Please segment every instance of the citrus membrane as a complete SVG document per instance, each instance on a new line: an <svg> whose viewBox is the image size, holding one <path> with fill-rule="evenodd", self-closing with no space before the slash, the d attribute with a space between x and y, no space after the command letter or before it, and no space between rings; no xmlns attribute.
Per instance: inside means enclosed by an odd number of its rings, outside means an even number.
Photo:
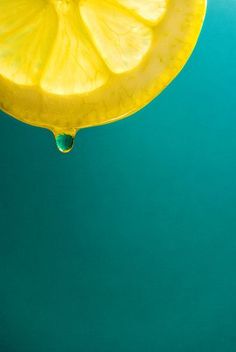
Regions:
<svg viewBox="0 0 236 352"><path fill-rule="evenodd" d="M196 43L204 18L207 0L30 0L0 0L0 108L21 121L37 126L48 128L59 138L60 151L68 151L67 145L61 146L62 141L71 142L66 136L74 137L77 131L81 128L108 123L127 116L142 108L163 90L181 70L189 57Z"/></svg>

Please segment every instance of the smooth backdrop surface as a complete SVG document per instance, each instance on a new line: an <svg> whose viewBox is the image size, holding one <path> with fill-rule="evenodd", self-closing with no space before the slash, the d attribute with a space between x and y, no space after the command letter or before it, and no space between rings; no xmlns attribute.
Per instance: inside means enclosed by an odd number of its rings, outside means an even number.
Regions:
<svg viewBox="0 0 236 352"><path fill-rule="evenodd" d="M134 117L107 126L81 131L78 135L74 151L67 156L57 153L51 134L47 131L25 125L0 113L1 144L0 155L0 352L212 352L236 352L236 92L236 4L235 0L210 0L206 22L196 51L180 76L162 95Z"/></svg>

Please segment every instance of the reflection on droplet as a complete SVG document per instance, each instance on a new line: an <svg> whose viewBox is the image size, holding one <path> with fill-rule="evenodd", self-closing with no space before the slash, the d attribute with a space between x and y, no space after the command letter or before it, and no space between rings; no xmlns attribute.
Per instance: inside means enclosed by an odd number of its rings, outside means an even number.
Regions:
<svg viewBox="0 0 236 352"><path fill-rule="evenodd" d="M63 133L55 136L56 144L59 151L63 153L67 153L71 151L73 147L74 141L74 137L68 134Z"/></svg>

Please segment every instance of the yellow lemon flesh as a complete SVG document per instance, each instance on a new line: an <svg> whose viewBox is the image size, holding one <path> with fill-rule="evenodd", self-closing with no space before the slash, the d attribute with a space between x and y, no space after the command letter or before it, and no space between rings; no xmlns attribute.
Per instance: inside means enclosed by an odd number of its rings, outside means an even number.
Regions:
<svg viewBox="0 0 236 352"><path fill-rule="evenodd" d="M74 136L78 129L114 121L127 116L142 108L164 89L183 67L195 46L205 14L206 0L4 0L0 0L0 108L16 118L29 124L47 128L53 131L55 135Z"/></svg>

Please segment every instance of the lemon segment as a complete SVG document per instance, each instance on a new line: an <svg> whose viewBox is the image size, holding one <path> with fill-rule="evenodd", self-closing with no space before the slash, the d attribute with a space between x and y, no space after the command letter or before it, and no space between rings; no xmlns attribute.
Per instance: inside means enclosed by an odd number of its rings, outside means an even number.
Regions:
<svg viewBox="0 0 236 352"><path fill-rule="evenodd" d="M50 51L51 43L54 39L56 33L57 19L54 9L50 3L46 3L44 0L36 1L22 0L14 1L10 0L6 1L0 0L0 75L4 76L13 82L20 85L32 85L37 84L43 67Z"/></svg>
<svg viewBox="0 0 236 352"><path fill-rule="evenodd" d="M141 18L147 21L151 24L157 24L162 18L167 10L167 4L168 0L149 0L151 1L143 0L113 0L115 1L136 14Z"/></svg>
<svg viewBox="0 0 236 352"><path fill-rule="evenodd" d="M121 7L114 3L110 3L105 1L89 0L85 0L80 3L81 16L89 31L92 39L101 56L111 71L115 73L121 73L129 71L137 66L151 47L152 37L152 30L141 22L139 21Z"/></svg>
<svg viewBox="0 0 236 352"><path fill-rule="evenodd" d="M80 94L92 91L105 84L109 76L109 72L85 33L81 20L78 14L78 7L69 3L57 2L55 7L58 18L58 25L56 37L52 46L52 49L45 67L40 81L40 85L42 89L48 92L61 95L76 94Z"/></svg>

